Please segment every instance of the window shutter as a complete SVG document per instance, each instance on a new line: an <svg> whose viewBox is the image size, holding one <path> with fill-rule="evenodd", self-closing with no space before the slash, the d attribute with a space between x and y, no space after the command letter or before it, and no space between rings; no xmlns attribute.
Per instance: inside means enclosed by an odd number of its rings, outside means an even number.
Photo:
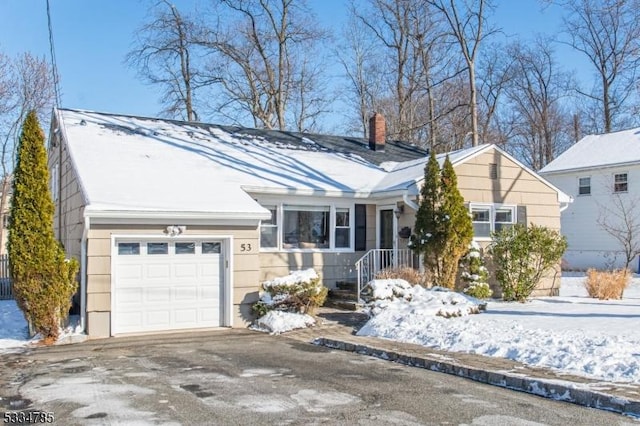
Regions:
<svg viewBox="0 0 640 426"><path fill-rule="evenodd" d="M528 226L527 217L527 210L526 205L518 205L517 208L517 223L520 224L524 225L525 227Z"/></svg>
<svg viewBox="0 0 640 426"><path fill-rule="evenodd" d="M355 204L355 251L362 251L366 250L366 205L362 204Z"/></svg>

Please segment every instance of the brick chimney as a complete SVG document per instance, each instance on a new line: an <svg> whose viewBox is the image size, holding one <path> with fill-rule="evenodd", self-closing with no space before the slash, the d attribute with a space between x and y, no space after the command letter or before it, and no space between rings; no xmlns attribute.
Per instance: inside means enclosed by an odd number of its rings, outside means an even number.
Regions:
<svg viewBox="0 0 640 426"><path fill-rule="evenodd" d="M376 112L369 120L369 148L374 151L384 151L385 146L386 134L386 127L385 120L382 114Z"/></svg>

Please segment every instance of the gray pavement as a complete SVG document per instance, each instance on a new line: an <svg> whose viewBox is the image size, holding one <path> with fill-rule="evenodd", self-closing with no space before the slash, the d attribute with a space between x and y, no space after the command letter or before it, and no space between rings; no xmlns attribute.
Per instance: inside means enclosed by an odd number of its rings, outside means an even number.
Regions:
<svg viewBox="0 0 640 426"><path fill-rule="evenodd" d="M464 353L442 351L413 344L403 343L383 339L357 336L353 334L366 322L366 315L356 312L350 312L329 308L321 308L319 315L323 323L316 327L288 332L287 336L294 339L312 342L317 345L371 356L406 365L450 374L483 383L585 406L623 414L640 419L640 385L634 384L604 382L567 374L549 369L532 367L511 360Z"/></svg>

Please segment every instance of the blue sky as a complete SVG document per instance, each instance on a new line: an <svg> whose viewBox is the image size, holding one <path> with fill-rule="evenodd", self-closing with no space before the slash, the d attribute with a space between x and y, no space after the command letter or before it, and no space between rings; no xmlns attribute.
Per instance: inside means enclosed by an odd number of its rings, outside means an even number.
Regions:
<svg viewBox="0 0 640 426"><path fill-rule="evenodd" d="M50 0L57 60L61 83L62 106L72 108L150 116L156 115L162 109L158 102L157 89L143 84L136 79L135 71L124 64L124 57L131 48L132 34L145 20L149 6L155 2L149 0ZM49 58L49 49L45 0L0 0L0 51L11 56L26 51ZM496 0L497 8L492 21L508 35L530 37L536 32L553 32L558 30L561 22L555 9L541 10L538 0ZM317 13L322 23L334 32L339 33L341 24L346 16L347 0L309 0L309 4ZM574 53L564 49L560 59L570 65L582 60ZM197 0L174 0L179 8L186 5L189 9ZM200 0L199 4L208 3Z"/></svg>

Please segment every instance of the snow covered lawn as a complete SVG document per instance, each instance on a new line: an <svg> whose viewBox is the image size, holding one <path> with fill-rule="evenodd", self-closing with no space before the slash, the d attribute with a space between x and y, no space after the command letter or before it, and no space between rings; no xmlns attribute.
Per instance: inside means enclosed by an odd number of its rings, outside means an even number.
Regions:
<svg viewBox="0 0 640 426"><path fill-rule="evenodd" d="M392 310L375 316L359 331L358 335L378 337L418 344L443 350L465 352L512 359L529 365L556 369L566 373L585 376L606 381L640 383L640 279L636 275L620 300L602 301L588 297L583 285L583 276L568 276L562 278L560 297L538 298L524 304L513 302L490 301L485 313L448 318L426 314L419 304L393 302Z"/></svg>
<svg viewBox="0 0 640 426"><path fill-rule="evenodd" d="M581 375L607 381L640 383L640 277L635 276L623 299L604 301L589 298L584 289L581 276L563 276L560 297L539 298L525 304L489 301L486 312L476 315L468 315L474 304L467 304L468 299L458 299L459 295L435 292L430 296L419 296L413 304L396 301L387 304L387 314L383 315L384 307L379 305L380 312L360 330L359 335L367 335L414 343L443 350L467 352L512 359L531 365L556 369L567 373ZM26 324L14 301L0 301L0 353L14 351L33 342L27 338ZM281 332L310 324L310 320L301 315L285 316L280 313L275 313L262 324L271 332ZM459 316L445 318L447 311Z"/></svg>

